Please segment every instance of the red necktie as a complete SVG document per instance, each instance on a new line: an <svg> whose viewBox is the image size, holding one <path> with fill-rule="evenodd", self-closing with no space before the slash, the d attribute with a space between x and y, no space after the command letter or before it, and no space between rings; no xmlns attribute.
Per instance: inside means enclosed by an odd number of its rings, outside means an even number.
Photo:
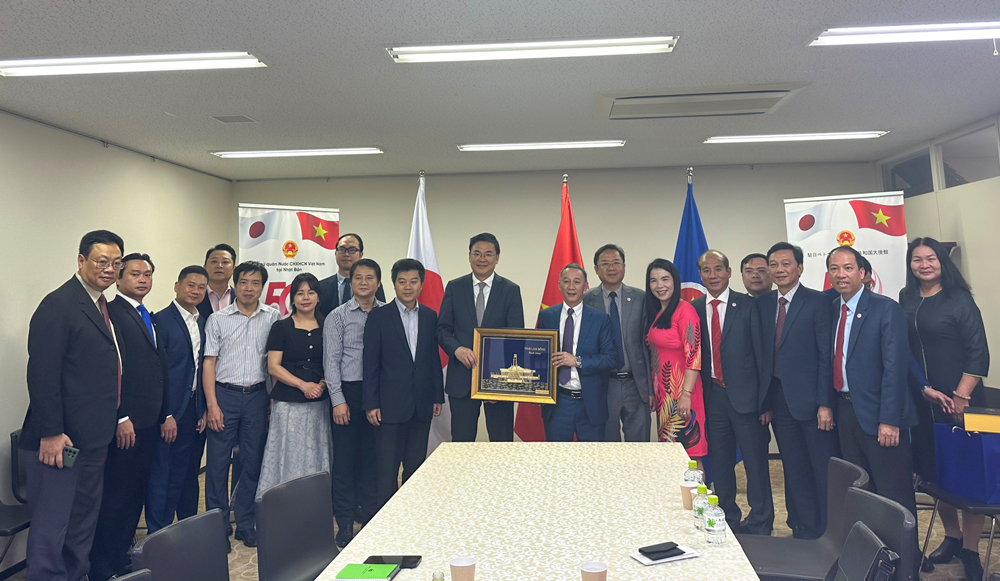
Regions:
<svg viewBox="0 0 1000 581"><path fill-rule="evenodd" d="M717 380L724 385L721 362L721 327L719 307L722 301L718 299L713 299L711 303L713 310L711 325L711 342L713 371Z"/></svg>
<svg viewBox="0 0 1000 581"><path fill-rule="evenodd" d="M107 301L103 294L102 294L98 300L98 304L109 332L114 340L114 334L107 307ZM121 397L121 363L119 359L117 369L117 384L118 404L120 407ZM117 348L116 350L116 359L117 357Z"/></svg>
<svg viewBox="0 0 1000 581"><path fill-rule="evenodd" d="M843 391L844 383L843 370L844 348L846 322L848 315L848 306L843 304L837 333L833 375L834 387L837 392Z"/></svg>
<svg viewBox="0 0 1000 581"><path fill-rule="evenodd" d="M780 375L778 361L778 351L783 331L786 315L786 306L789 301L784 297L780 297L778 300L779 306L777 316L775 332L774 347L773 375L780 379Z"/></svg>

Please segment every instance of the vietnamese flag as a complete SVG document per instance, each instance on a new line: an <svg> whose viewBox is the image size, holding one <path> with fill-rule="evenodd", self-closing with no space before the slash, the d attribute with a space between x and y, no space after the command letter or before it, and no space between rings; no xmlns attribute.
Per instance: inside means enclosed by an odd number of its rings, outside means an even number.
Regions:
<svg viewBox="0 0 1000 581"><path fill-rule="evenodd" d="M558 285L561 272L568 263L584 264L577 234L568 191L568 176L564 174L562 187L561 218L540 307L540 311L552 305L560 304L564 299ZM518 403L514 431L522 441L545 442L545 432L540 412L541 408L539 404Z"/></svg>
<svg viewBox="0 0 1000 581"><path fill-rule="evenodd" d="M339 222L324 220L306 212L297 212L296 215L299 221L303 240L310 240L329 250L335 250L339 234Z"/></svg>
<svg viewBox="0 0 1000 581"><path fill-rule="evenodd" d="M850 204L856 215L859 228L866 228L880 231L890 236L906 236L906 229L903 205L892 205L875 203L862 200L850 200Z"/></svg>

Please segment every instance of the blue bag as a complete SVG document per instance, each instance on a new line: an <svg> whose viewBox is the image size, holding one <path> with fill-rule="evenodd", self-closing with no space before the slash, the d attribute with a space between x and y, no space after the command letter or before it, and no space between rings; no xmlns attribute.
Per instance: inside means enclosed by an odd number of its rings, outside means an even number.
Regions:
<svg viewBox="0 0 1000 581"><path fill-rule="evenodd" d="M959 427L947 424L937 423L935 427L935 445L937 468L937 484L944 490L988 504L1000 504L1000 434L990 434L970 433Z"/></svg>

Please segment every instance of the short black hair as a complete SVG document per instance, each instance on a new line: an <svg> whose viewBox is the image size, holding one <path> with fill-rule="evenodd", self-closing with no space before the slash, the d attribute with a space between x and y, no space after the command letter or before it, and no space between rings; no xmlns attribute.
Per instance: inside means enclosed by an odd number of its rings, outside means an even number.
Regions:
<svg viewBox="0 0 1000 581"><path fill-rule="evenodd" d="M850 252L854 257L857 265L859 269L863 269L866 273L870 273L870 263L863 257L859 251L850 246L845 245L843 246L838 246L832 249L826 256L826 267L828 271L829 269L832 255L837 252Z"/></svg>
<svg viewBox="0 0 1000 581"><path fill-rule="evenodd" d="M236 262L236 251L233 247L229 245L224 243L220 243L208 249L205 256L205 264L207 264L210 257L213 252L220 251L224 251L229 253L234 263Z"/></svg>
<svg viewBox="0 0 1000 581"><path fill-rule="evenodd" d="M317 304L322 300L322 293L321 286L316 276L308 272L304 272L295 276L291 282L288 299L291 313L295 314L297 311L294 301L295 296L302 285L306 285L317 294ZM314 311L314 316L318 315L318 311Z"/></svg>
<svg viewBox="0 0 1000 581"><path fill-rule="evenodd" d="M498 240L493 234L484 232L476 235L470 238L469 247L469 251L471 252L475 244L479 242L484 242L493 244L497 255L500 255L500 246Z"/></svg>
<svg viewBox="0 0 1000 581"><path fill-rule="evenodd" d="M203 276L208 280L208 274L207 270L203 267L199 265L190 265L181 269L176 282L182 282L188 275L195 274Z"/></svg>
<svg viewBox="0 0 1000 581"><path fill-rule="evenodd" d="M79 254L85 257L89 257L94 245L99 244L116 244L119 248L120 252L124 255L124 243L122 238L113 232L106 230L97 230L86 233L82 238L79 245Z"/></svg>
<svg viewBox="0 0 1000 581"><path fill-rule="evenodd" d="M863 256L859 256L859 267L865 270L866 273L871 274L873 273L872 267L870 262Z"/></svg>
<svg viewBox="0 0 1000 581"><path fill-rule="evenodd" d="M259 273L261 275L262 285L267 283L268 277L268 272L264 264L260 262L250 260L252 261L245 261L236 266L234 270L233 277L234 284L238 282L243 274Z"/></svg>
<svg viewBox="0 0 1000 581"><path fill-rule="evenodd" d="M797 264L802 265L804 260L803 250L798 246L793 245L787 242L777 242L767 252L766 259L769 261L770 256L776 252L784 250L788 250L792 252Z"/></svg>
<svg viewBox="0 0 1000 581"><path fill-rule="evenodd" d="M425 269L420 261L412 258L405 258L396 261L392 266L391 273L392 281L395 282L399 273L410 271L418 271L421 282L423 282L425 277Z"/></svg>
<svg viewBox="0 0 1000 581"><path fill-rule="evenodd" d="M372 259L362 258L357 261L351 266L349 275L352 280L354 276L356 269L360 267L366 267L372 269L375 273L377 281L381 283L381 269L378 263Z"/></svg>
<svg viewBox="0 0 1000 581"><path fill-rule="evenodd" d="M718 250L713 249L709 249L700 255L696 262L696 267L700 270L703 264L704 259L710 254L717 255L715 256L721 257L723 263L726 269L730 269L729 258L725 254Z"/></svg>
<svg viewBox="0 0 1000 581"><path fill-rule="evenodd" d="M766 262L768 262L768 257L761 253L750 253L741 260L740 267L741 272L745 267L751 260L758 259L762 259Z"/></svg>
<svg viewBox="0 0 1000 581"><path fill-rule="evenodd" d="M128 262L134 260L141 260L147 262L150 266L152 272L155 272L155 266L148 254L144 254L136 252L135 253L131 253L125 256L121 260L121 266L119 270L119 278L123 277Z"/></svg>
<svg viewBox="0 0 1000 581"><path fill-rule="evenodd" d="M594 266L597 267L600 256L605 252L609 250L613 250L617 251L621 258L623 265L625 262L625 254L623 249L619 246L615 244L610 243L604 245L597 249L594 255Z"/></svg>
<svg viewBox="0 0 1000 581"><path fill-rule="evenodd" d="M358 241L358 249L360 252L364 252L364 244L362 239L359 234L353 233L346 233L338 237L335 247L339 247L340 241L348 237L355 237Z"/></svg>
<svg viewBox="0 0 1000 581"><path fill-rule="evenodd" d="M560 281L563 273L568 269L575 269L581 271L584 277L584 281L587 282L587 273L585 269L580 264L573 262L575 263L570 263L563 267L560 272Z"/></svg>

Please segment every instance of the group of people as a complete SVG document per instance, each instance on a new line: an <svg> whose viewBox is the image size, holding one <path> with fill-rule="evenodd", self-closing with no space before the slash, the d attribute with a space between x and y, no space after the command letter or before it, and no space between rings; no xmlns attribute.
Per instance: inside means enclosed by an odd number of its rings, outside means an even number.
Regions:
<svg viewBox="0 0 1000 581"><path fill-rule="evenodd" d="M430 425L448 396L453 441L475 442L482 410L490 441L514 441L514 403L471 399L474 328L525 328L520 287L497 273L501 243L489 232L473 236L469 244L470 273L448 282L439 312L418 303L426 271L417 259L398 259L389 271L395 298L386 304L380 264L365 258L361 235L344 233L336 243L337 274L322 280L303 272L290 283L288 318L259 301L269 274L261 262L237 262L236 251L224 243L208 249L204 263L179 270L172 303L153 313L142 302L153 286L154 261L146 254L124 254L123 240L103 229L82 237L76 276L45 297L30 320L27 411L20 446L38 454L27 468L31 519L27 553L28 579L108 579L129 571L128 550L144 507L149 534L198 511L200 461L207 447L205 505L223 510L227 532L250 547L256 546L255 499L270 487L313 472L330 471L338 546L351 542L356 521L363 526L394 493L426 457ZM873 490L915 511L912 473L934 479L933 421L958 422L966 405L980 403L989 357L982 320L963 277L938 242L925 237L910 244L906 285L899 303L868 290L870 263L851 246L835 247L826 258L831 289L821 292L801 286L802 250L784 241L740 261L745 294L730 288L730 259L715 249L704 253L697 263L707 294L691 303L681 300L679 270L667 259L655 259L646 267L645 290L625 285L625 251L612 243L596 249L593 266L601 284L589 290L586 267L567 263L558 280L563 302L540 311L535 327L558 330L557 403L541 407L546 440L562 441L649 441L654 414L659 441L681 442L693 459L711 458L714 487L732 529L769 536L775 520L767 458L771 424L783 459L789 525L797 538L818 538L825 529L827 462L837 454L869 471ZM947 537L930 559L942 563L959 554L968 571L977 554L982 518L941 509ZM750 511L745 521L736 500L737 449L743 454ZM117 297L109 303L102 293L117 284ZM448 357L447 384L442 373L441 351ZM231 497L237 530L228 525Z"/></svg>

